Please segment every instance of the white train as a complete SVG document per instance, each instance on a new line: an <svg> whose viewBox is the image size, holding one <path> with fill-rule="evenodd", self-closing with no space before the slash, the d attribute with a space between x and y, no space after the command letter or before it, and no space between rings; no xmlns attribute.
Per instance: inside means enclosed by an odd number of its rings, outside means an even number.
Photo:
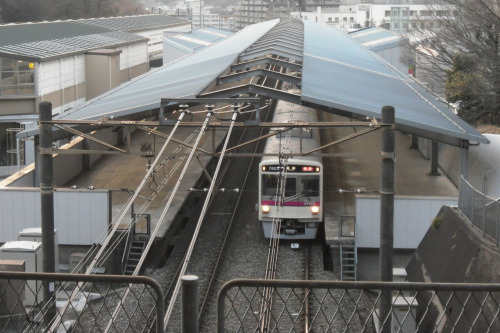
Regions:
<svg viewBox="0 0 500 333"><path fill-rule="evenodd" d="M317 237L318 228L323 221L323 167L321 157L317 155L298 156L300 152L304 153L320 147L319 129L310 128L296 128L268 138L264 150L264 155L259 165L258 217L262 224L265 238L278 237L282 239L313 239ZM313 109L286 102L278 101L273 119L273 123L317 122L317 112ZM281 152L281 157L267 156L265 154L276 154Z"/></svg>

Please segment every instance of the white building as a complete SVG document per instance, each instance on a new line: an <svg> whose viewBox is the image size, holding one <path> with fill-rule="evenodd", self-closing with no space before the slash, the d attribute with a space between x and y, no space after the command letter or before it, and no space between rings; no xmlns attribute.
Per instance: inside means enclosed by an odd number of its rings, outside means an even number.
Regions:
<svg viewBox="0 0 500 333"><path fill-rule="evenodd" d="M24 145L16 140L16 132L38 119L38 103L45 101L51 102L54 114L66 112L107 91L148 71L151 63L157 59L162 62L163 31L181 31L190 28L190 23L179 18L162 15L141 15L135 16L63 21L0 25L0 177L16 172L19 166L32 161L23 161L23 153Z"/></svg>
<svg viewBox="0 0 500 333"><path fill-rule="evenodd" d="M326 24L347 31L351 31L367 27L380 26L392 31L404 33L420 27L419 25L429 21L431 18L431 12L426 5L415 5L411 4L405 5L375 4L368 4L339 5L339 7L323 9L320 6L316 11L310 12L292 12L291 17L304 19Z"/></svg>

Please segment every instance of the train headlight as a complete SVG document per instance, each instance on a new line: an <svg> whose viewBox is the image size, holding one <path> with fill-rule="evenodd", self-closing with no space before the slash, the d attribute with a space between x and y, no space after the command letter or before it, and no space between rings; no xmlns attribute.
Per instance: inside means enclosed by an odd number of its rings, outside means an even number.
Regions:
<svg viewBox="0 0 500 333"><path fill-rule="evenodd" d="M318 215L320 208L319 206L311 206L311 211L312 215Z"/></svg>
<svg viewBox="0 0 500 333"><path fill-rule="evenodd" d="M270 206L268 205L262 205L262 213L264 214L268 214L270 211Z"/></svg>

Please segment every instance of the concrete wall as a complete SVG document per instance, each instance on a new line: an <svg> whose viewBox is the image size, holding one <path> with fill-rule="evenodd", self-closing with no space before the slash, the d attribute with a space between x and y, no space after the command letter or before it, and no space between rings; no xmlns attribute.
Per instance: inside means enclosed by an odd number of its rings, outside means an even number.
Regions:
<svg viewBox="0 0 500 333"><path fill-rule="evenodd" d="M483 134L490 140L490 144L469 145L468 154L468 173L467 171L468 180L477 190L482 191L485 189L487 194L494 198L500 198L500 135L492 134ZM456 147L444 144L439 144L438 153L438 161L441 171L453 182L455 186L459 187L461 172L460 168L461 162L461 149ZM430 152L431 141L427 139L419 138L418 144L420 152L426 157L430 159L431 150Z"/></svg>
<svg viewBox="0 0 500 333"><path fill-rule="evenodd" d="M22 97L16 96L18 97L10 97L2 98L0 105L0 115L12 115L31 114L36 113L37 108L36 107L37 101L35 97Z"/></svg>
<svg viewBox="0 0 500 333"><path fill-rule="evenodd" d="M125 69L120 72L120 82L123 83L148 72L149 70L149 63L145 63Z"/></svg>
<svg viewBox="0 0 500 333"><path fill-rule="evenodd" d="M406 268L408 280L412 282L486 283L500 283L500 277L498 273L500 269L500 253L497 246L483 237L462 215L456 208L443 207L439 212L435 220L409 262ZM439 332L451 332L453 324L461 314L462 304L457 304L456 299L452 299L448 304L443 304L444 298L440 302L437 298L430 302L425 293L420 293L417 299L419 306L417 313L417 317L424 311L423 304L431 304L429 308L430 312L430 320L423 322L421 328L422 332L432 331L437 318L436 312L446 307L446 314L442 321L442 328ZM470 314L478 312L478 302L468 302L462 320L457 323L460 332L469 330L470 324L467 318L477 317ZM488 332L484 316L478 316L474 328L474 332ZM499 304L486 303L485 307L497 309ZM496 318L491 327L500 327L500 319Z"/></svg>
<svg viewBox="0 0 500 333"><path fill-rule="evenodd" d="M110 217L110 195L108 190L89 190L83 189L73 190L56 188L54 194L54 222L60 244L71 245L90 245L103 239L107 234ZM18 233L24 228L41 227L40 193L38 188L5 188L0 191L0 244L8 241L17 240Z"/></svg>
<svg viewBox="0 0 500 333"><path fill-rule="evenodd" d="M432 220L443 205L457 205L458 198L448 197L429 197L407 196L395 196L394 209L394 248L401 249L415 249L423 238ZM380 244L379 232L380 228L380 197L373 195L356 195L356 244L358 248L379 248Z"/></svg>
<svg viewBox="0 0 500 333"><path fill-rule="evenodd" d="M86 99L86 83L82 83L75 86L68 87L48 94L40 97L40 101L46 101L52 103L52 115L58 114L83 104Z"/></svg>

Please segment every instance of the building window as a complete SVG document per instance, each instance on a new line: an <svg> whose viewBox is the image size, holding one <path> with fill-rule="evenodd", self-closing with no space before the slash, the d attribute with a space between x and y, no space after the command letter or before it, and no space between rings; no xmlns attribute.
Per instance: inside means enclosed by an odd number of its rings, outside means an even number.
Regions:
<svg viewBox="0 0 500 333"><path fill-rule="evenodd" d="M347 22L347 17L343 17L343 22Z"/></svg>
<svg viewBox="0 0 500 333"><path fill-rule="evenodd" d="M0 58L1 73L0 86L0 96L33 95L35 94L34 73L34 63L25 61L21 61L5 58Z"/></svg>
<svg viewBox="0 0 500 333"><path fill-rule="evenodd" d="M354 22L354 17L350 17L350 22Z"/></svg>
<svg viewBox="0 0 500 333"><path fill-rule="evenodd" d="M335 17L335 23L339 23L339 17Z"/></svg>
<svg viewBox="0 0 500 333"><path fill-rule="evenodd" d="M328 17L328 22L331 23L332 21L332 17Z"/></svg>
<svg viewBox="0 0 500 333"><path fill-rule="evenodd" d="M385 17L390 17L391 15L391 14L390 10L386 10L385 13Z"/></svg>

